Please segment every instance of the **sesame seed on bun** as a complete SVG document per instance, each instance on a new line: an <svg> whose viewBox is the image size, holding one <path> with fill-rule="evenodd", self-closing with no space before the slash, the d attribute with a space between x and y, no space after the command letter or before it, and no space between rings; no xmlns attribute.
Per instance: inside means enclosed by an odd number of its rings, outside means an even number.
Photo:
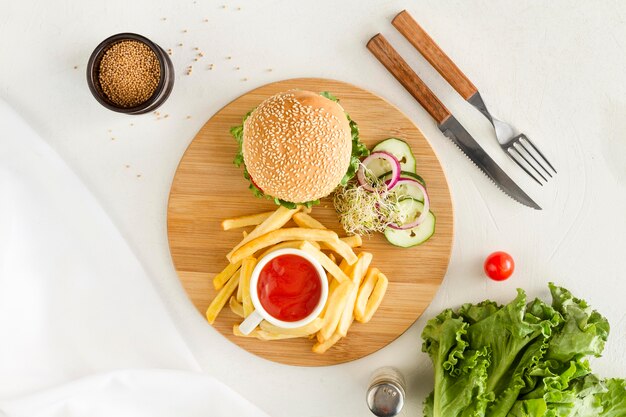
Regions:
<svg viewBox="0 0 626 417"><path fill-rule="evenodd" d="M328 195L337 187L348 169L351 157L351 133L349 123L342 107L337 103L313 92L300 90L292 90L287 92L277 94L263 101L250 115L244 123L242 151L246 167L255 185L262 190L264 194L294 203L302 203L319 199Z"/></svg>

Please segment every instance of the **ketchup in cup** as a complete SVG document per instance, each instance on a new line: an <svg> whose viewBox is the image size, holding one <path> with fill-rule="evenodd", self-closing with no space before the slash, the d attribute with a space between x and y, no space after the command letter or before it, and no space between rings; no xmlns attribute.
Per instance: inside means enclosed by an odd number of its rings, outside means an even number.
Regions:
<svg viewBox="0 0 626 417"><path fill-rule="evenodd" d="M257 264L252 272L249 283L250 297L254 308L239 326L240 332L245 335L250 334L264 320L276 326L283 328L294 328L303 326L313 321L321 312L328 297L328 283L326 273L317 260L305 251L293 248L285 248L274 251L262 258Z"/></svg>
<svg viewBox="0 0 626 417"><path fill-rule="evenodd" d="M318 305L322 294L322 285L320 276L316 268L312 263L300 256L292 254L286 254L275 257L260 270L257 286L258 297L262 306L269 315L281 321L288 322L294 322L302 320L309 316Z"/></svg>

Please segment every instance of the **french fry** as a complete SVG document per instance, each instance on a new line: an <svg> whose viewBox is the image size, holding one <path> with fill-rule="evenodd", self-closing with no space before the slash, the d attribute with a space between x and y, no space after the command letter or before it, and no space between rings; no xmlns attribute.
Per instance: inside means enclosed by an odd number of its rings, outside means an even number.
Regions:
<svg viewBox="0 0 626 417"><path fill-rule="evenodd" d="M293 215L293 220L299 227L317 229L327 229L322 223L315 219L311 216L305 213L300 212Z"/></svg>
<svg viewBox="0 0 626 417"><path fill-rule="evenodd" d="M331 277L329 277L330 282L329 284L328 295L327 300L331 299L332 295L335 291L339 285L339 282ZM327 301L320 313L320 317L325 317L325 314L329 303Z"/></svg>
<svg viewBox="0 0 626 417"><path fill-rule="evenodd" d="M319 341L312 346L312 351L316 353L321 354L325 353L328 349L338 342L342 337L339 333L334 333L331 337L321 342Z"/></svg>
<svg viewBox="0 0 626 417"><path fill-rule="evenodd" d="M295 336L302 337L308 336L315 333L319 331L323 324L324 320L318 317L310 323L304 326L289 329L285 328L281 328L274 325L264 320L260 324L260 329L269 333L274 334L278 334L291 335Z"/></svg>
<svg viewBox="0 0 626 417"><path fill-rule="evenodd" d="M367 303L370 296L375 286L378 279L378 274L381 272L376 268L370 268L367 273L359 289L355 306L354 311L354 316L357 321L362 322L364 317Z"/></svg>
<svg viewBox="0 0 626 417"><path fill-rule="evenodd" d="M377 282L371 295L368 300L366 308L364 313L362 322L365 323L369 322L374 314L377 310L381 303L388 287L388 280L384 274L379 273Z"/></svg>
<svg viewBox="0 0 626 417"><path fill-rule="evenodd" d="M268 254L277 250L287 248L299 248L303 241L286 241L288 242L283 242L275 245L268 248L255 257L259 260L264 257ZM318 249L320 245L316 242L309 242Z"/></svg>
<svg viewBox="0 0 626 417"><path fill-rule="evenodd" d="M275 212L270 210L269 212L265 212L251 215L247 215L234 218L230 219L226 219L222 221L222 226L223 230L230 230L236 228L238 228L255 225L254 226L261 224Z"/></svg>
<svg viewBox="0 0 626 417"><path fill-rule="evenodd" d="M244 318L244 316L243 305L238 302L234 296L231 296L229 302L229 306L232 312L236 315L242 318Z"/></svg>
<svg viewBox="0 0 626 417"><path fill-rule="evenodd" d="M251 231L242 230L243 239L226 255L230 263L212 281L218 292L206 312L207 319L212 325L227 302L233 314L245 319L254 309L250 293L250 281L252 273L258 261L272 252L284 248L298 248L312 256L327 271L328 287L328 298L319 317L307 325L292 329L283 329L263 320L249 335L242 335L238 324L233 326L233 335L268 341L302 337L316 341L312 348L313 352L324 353L345 336L354 320L365 323L369 321L380 305L388 287L388 279L378 269L369 267L372 260L372 254L367 252L355 253L353 248L362 246L362 238L357 235L339 238L337 234L310 215L311 208L300 206L294 209L279 207L276 211L238 217L224 220L221 227L226 230L248 226L257 226ZM292 218L297 227L284 227Z"/></svg>
<svg viewBox="0 0 626 417"><path fill-rule="evenodd" d="M299 208L293 209L288 209L283 206L281 206L261 223L227 254L227 259L231 259L232 255L241 247L247 243L267 233L281 228L291 219L294 214L298 212Z"/></svg>
<svg viewBox="0 0 626 417"><path fill-rule="evenodd" d="M254 268L257 262L256 258L250 257L249 258L245 258L242 262L241 270L240 285L242 289L242 301L244 313L244 317L246 317L254 311L254 306L253 306L250 294L250 281L252 274Z"/></svg>
<svg viewBox="0 0 626 417"><path fill-rule="evenodd" d="M239 283L240 277L240 272L236 272L218 293L209 306L206 312L207 321L211 324L213 324L219 313L222 309L235 290L235 289Z"/></svg>
<svg viewBox="0 0 626 417"><path fill-rule="evenodd" d="M319 262L325 270L337 280L340 282L344 282L349 280L348 276L341 270L337 264L332 261L329 257L318 249L313 246L310 242L306 241L301 244L300 249L301 249L309 254Z"/></svg>
<svg viewBox="0 0 626 417"><path fill-rule="evenodd" d="M352 248L357 247L361 247L362 245L362 237L359 235L351 235L353 236L349 236L340 238L341 241L345 243Z"/></svg>
<svg viewBox="0 0 626 417"><path fill-rule="evenodd" d="M356 263L356 256L350 248L357 246L361 246L362 241L359 235L339 239L342 242L333 244L329 242L324 242L322 245L323 248L333 250L345 259L347 259L350 264ZM304 228L319 229L327 229L322 223L305 213L300 212L293 215L293 220L297 225Z"/></svg>
<svg viewBox="0 0 626 417"><path fill-rule="evenodd" d="M349 245L340 239L336 239L338 240L325 241L321 243L322 248L331 250L347 261L350 265L354 264L357 260L357 256ZM312 230L320 230L318 229L309 229Z"/></svg>
<svg viewBox="0 0 626 417"><path fill-rule="evenodd" d="M230 261L233 263L238 262L260 250L284 241L299 240L305 240L331 242L333 244L337 244L342 243L335 232L327 230L310 229L300 228L282 228L284 229L274 230L253 239L241 246L231 254ZM253 235L254 231L248 235L248 238ZM352 250L348 247L351 253Z"/></svg>
<svg viewBox="0 0 626 417"><path fill-rule="evenodd" d="M263 330L259 330L258 328L254 330L248 335L244 335L239 329L239 325L235 324L233 327L233 335L241 337L250 337L255 338L266 341L288 339L297 338L301 336L282 334L275 334L267 332Z"/></svg>
<svg viewBox="0 0 626 417"><path fill-rule="evenodd" d="M320 330L318 338L320 337L325 341L331 337L336 330L345 308L345 304L348 298L349 294L351 294L353 285L351 281L346 281L338 286L328 300L324 317L324 324Z"/></svg>
<svg viewBox="0 0 626 417"><path fill-rule="evenodd" d="M237 291L235 296L237 301L240 303L244 302L243 301L243 287L240 282L237 288ZM241 268L239 271L241 272Z"/></svg>
<svg viewBox="0 0 626 417"><path fill-rule="evenodd" d="M241 261L236 263L231 263L222 271L215 276L213 280L213 285L216 290L220 290L224 285L235 273L241 267Z"/></svg>
<svg viewBox="0 0 626 417"><path fill-rule="evenodd" d="M333 263L337 264L337 260L334 254L332 253L330 253L327 255L329 258Z"/></svg>
<svg viewBox="0 0 626 417"><path fill-rule="evenodd" d="M347 245L348 247L353 248L362 246L362 239L359 235L355 235L353 236L342 237L338 239ZM321 248L325 250L334 250L329 245L323 242L321 244ZM341 250L346 250L344 246Z"/></svg>
<svg viewBox="0 0 626 417"><path fill-rule="evenodd" d="M353 285L347 299L336 331L342 336L346 336L349 328L354 318L354 309L360 283L368 269L373 257L371 253L367 252L360 252L357 263L352 268L350 278Z"/></svg>

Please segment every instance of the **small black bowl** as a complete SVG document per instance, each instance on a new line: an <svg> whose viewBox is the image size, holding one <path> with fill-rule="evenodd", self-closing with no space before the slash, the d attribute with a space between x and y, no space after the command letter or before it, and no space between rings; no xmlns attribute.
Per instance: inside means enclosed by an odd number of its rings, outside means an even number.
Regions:
<svg viewBox="0 0 626 417"><path fill-rule="evenodd" d="M92 53L89 59L87 67L87 81L90 91L99 103L110 110L127 114L143 114L154 110L161 106L169 96L172 90L174 82L174 70L173 65L169 56L159 45L140 35L132 33L121 33L112 36L106 39L99 44ZM151 97L143 103L133 107L121 107L110 100L104 93L99 80L100 63L107 50L112 46L120 42L129 40L137 41L146 45L155 53L160 65L160 78L158 86Z"/></svg>

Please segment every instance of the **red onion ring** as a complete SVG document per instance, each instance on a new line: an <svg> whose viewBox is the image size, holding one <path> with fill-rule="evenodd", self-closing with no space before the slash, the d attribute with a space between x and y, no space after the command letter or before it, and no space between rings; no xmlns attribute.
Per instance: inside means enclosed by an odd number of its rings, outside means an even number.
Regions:
<svg viewBox="0 0 626 417"><path fill-rule="evenodd" d="M389 226L390 228L398 230L407 230L416 227L422 223L425 219L429 211L429 197L425 188L420 182L414 179L408 178L400 178L393 186L401 185L406 183L410 183L418 188L422 191L424 198L423 204L424 206L422 211L418 217L412 222L401 225L398 225L394 223L390 223Z"/></svg>
<svg viewBox="0 0 626 417"><path fill-rule="evenodd" d="M392 189L396 184L400 178L401 166L396 157L389 153L382 151L377 151L372 153L362 161L357 172L357 178L359 185L368 191L372 192L376 191L367 180L365 173L365 169L367 168L367 164L376 159L382 159L387 161L391 166L392 177L386 182L388 190Z"/></svg>

